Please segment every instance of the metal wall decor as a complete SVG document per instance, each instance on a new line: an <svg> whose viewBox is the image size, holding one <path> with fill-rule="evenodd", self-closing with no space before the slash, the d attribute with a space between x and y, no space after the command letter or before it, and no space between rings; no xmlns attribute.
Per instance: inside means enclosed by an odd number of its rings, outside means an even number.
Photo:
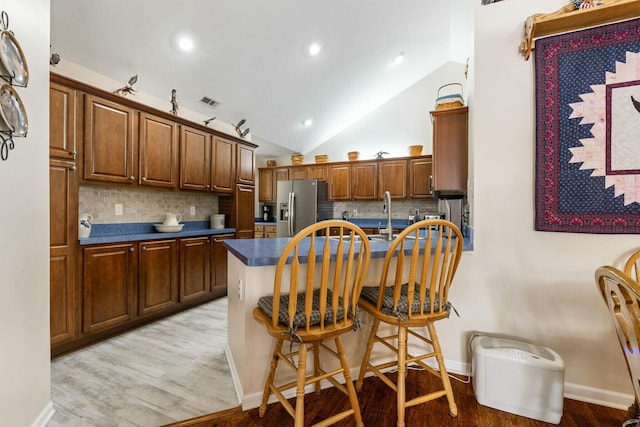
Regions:
<svg viewBox="0 0 640 427"><path fill-rule="evenodd" d="M9 18L6 12L2 11L0 15L0 77L7 82L0 85L0 157L3 161L8 159L9 151L15 148L13 137L26 137L28 128L28 118L23 102L14 87L27 87L29 75L26 59L21 48L12 31L9 30Z"/></svg>

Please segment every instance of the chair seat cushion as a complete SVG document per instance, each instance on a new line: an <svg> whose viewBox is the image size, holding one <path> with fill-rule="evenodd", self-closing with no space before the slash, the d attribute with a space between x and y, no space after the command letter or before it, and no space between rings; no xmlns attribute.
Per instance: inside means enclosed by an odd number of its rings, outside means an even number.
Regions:
<svg viewBox="0 0 640 427"><path fill-rule="evenodd" d="M384 292L381 310L384 314L400 315L404 315L408 314L409 305L408 296L408 284L401 284L401 292L396 311L393 310L394 304L393 297L394 287L386 287ZM361 297L375 305L378 302L379 286L366 286L362 288ZM419 288L419 284L415 282L415 291L413 300L411 304L411 313L420 313ZM424 312L430 312L430 299L426 298L423 305ZM438 294L436 292L434 312L440 311ZM451 304L447 302L444 309L448 311ZM429 291L427 288L427 296Z"/></svg>
<svg viewBox="0 0 640 427"><path fill-rule="evenodd" d="M293 330L300 328L306 327L306 318L304 309L306 293L298 293L297 298L296 311L293 320ZM321 316L320 309L320 290L318 289L313 292L312 312L310 318L309 326L320 325ZM289 326L290 320L288 310L290 294L284 294L279 297L280 303L279 308L278 319L279 323ZM269 317L273 317L273 296L264 296L259 298L258 305ZM332 292L327 289L326 304L327 310L324 317L325 324L334 323L333 314L331 310ZM339 298L339 306L337 312L337 320L342 320L344 315L343 305L341 296Z"/></svg>

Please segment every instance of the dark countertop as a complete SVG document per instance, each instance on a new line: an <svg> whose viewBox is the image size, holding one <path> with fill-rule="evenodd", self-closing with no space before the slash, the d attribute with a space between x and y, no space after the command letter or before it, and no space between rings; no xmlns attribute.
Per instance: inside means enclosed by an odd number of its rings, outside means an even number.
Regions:
<svg viewBox="0 0 640 427"><path fill-rule="evenodd" d="M158 240L172 238L177 238L226 234L235 234L235 228L211 229L209 221L183 221L184 226L182 231L174 233L167 233L157 232L154 226L155 223L127 223L105 224L93 224L90 237L88 238L79 240L80 245L86 245L121 242L151 240Z"/></svg>

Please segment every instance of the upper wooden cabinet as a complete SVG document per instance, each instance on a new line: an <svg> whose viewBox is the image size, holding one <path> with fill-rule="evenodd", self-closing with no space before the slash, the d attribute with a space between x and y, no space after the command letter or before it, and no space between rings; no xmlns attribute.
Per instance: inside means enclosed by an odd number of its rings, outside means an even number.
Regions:
<svg viewBox="0 0 640 427"><path fill-rule="evenodd" d="M49 135L50 157L68 160L74 160L76 156L76 134L75 130L76 122L76 90L53 82L50 85L50 128Z"/></svg>
<svg viewBox="0 0 640 427"><path fill-rule="evenodd" d="M144 112L139 114L139 178L138 183L141 185L176 189L178 185L178 125L174 122Z"/></svg>
<svg viewBox="0 0 640 427"><path fill-rule="evenodd" d="M403 159L401 160L386 160L379 163L380 198L382 198L385 191L389 191L391 195L392 199L407 199L407 160Z"/></svg>
<svg viewBox="0 0 640 427"><path fill-rule="evenodd" d="M409 174L409 198L414 199L424 199L433 197L431 185L432 177L432 160L431 156L422 158L412 159L408 160Z"/></svg>
<svg viewBox="0 0 640 427"><path fill-rule="evenodd" d="M259 202L270 202L275 201L275 195L274 180L273 178L274 174L272 169L259 169L259 190L258 194Z"/></svg>
<svg viewBox="0 0 640 427"><path fill-rule="evenodd" d="M207 133L203 131L185 126L181 126L180 131L180 188L184 189L206 191L210 190L211 174L210 168L211 162L211 136Z"/></svg>
<svg viewBox="0 0 640 427"><path fill-rule="evenodd" d="M317 179L321 181L328 181L328 174L327 165L320 165L316 164L308 166L307 170L309 179Z"/></svg>
<svg viewBox="0 0 640 427"><path fill-rule="evenodd" d="M358 162L351 165L352 185L352 196L353 200L375 200L380 197L378 189L378 162L375 161L371 162Z"/></svg>
<svg viewBox="0 0 640 427"><path fill-rule="evenodd" d="M289 168L289 170L288 175L290 180L300 180L309 179L307 169L306 167L296 167L294 168Z"/></svg>
<svg viewBox="0 0 640 427"><path fill-rule="evenodd" d="M135 156L134 127L134 109L91 95L85 95L84 122L84 179L123 184L133 184L137 181L134 174Z"/></svg>
<svg viewBox="0 0 640 427"><path fill-rule="evenodd" d="M462 192L467 190L468 168L468 107L450 109L431 112L433 123L433 191L441 194Z"/></svg>
<svg viewBox="0 0 640 427"><path fill-rule="evenodd" d="M232 141L214 136L212 143L212 155L210 167L212 176L211 189L217 192L223 192L232 193L234 189L234 185L236 181L236 165L235 161L236 143Z"/></svg>
<svg viewBox="0 0 640 427"><path fill-rule="evenodd" d="M352 190L351 179L352 181L351 166L348 164L334 164L328 166L329 199L335 201L352 200Z"/></svg>
<svg viewBox="0 0 640 427"><path fill-rule="evenodd" d="M237 165L236 169L237 173L237 183L242 184L251 185L255 185L255 172L254 153L253 148L239 144L237 144Z"/></svg>

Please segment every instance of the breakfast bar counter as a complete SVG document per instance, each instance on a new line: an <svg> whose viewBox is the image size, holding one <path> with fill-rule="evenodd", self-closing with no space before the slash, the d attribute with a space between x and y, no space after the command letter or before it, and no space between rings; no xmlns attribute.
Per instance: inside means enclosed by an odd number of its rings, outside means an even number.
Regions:
<svg viewBox="0 0 640 427"><path fill-rule="evenodd" d="M253 318L252 312L261 296L273 294L273 284L276 266L280 254L291 238L271 238L269 239L238 239L226 240L224 244L228 251L228 334L226 351L239 400L244 410L251 409L259 406L273 349L274 341ZM361 312L362 329L343 335L346 352L352 371L352 377L356 379L359 369L359 365L364 352L371 320L367 313ZM370 243L371 251L371 260L365 280L365 285L377 285L382 271L382 264L390 242L373 239ZM381 350L377 354L375 348L371 357L372 361L389 359L392 355ZM295 380L292 372L282 370L276 374L279 380ZM467 251L471 249L471 241L465 237L464 247ZM289 283L283 283L283 291L286 292ZM337 367L328 363L326 369L333 369ZM300 270L306 269L306 264L302 264ZM329 386L323 383L323 387Z"/></svg>

